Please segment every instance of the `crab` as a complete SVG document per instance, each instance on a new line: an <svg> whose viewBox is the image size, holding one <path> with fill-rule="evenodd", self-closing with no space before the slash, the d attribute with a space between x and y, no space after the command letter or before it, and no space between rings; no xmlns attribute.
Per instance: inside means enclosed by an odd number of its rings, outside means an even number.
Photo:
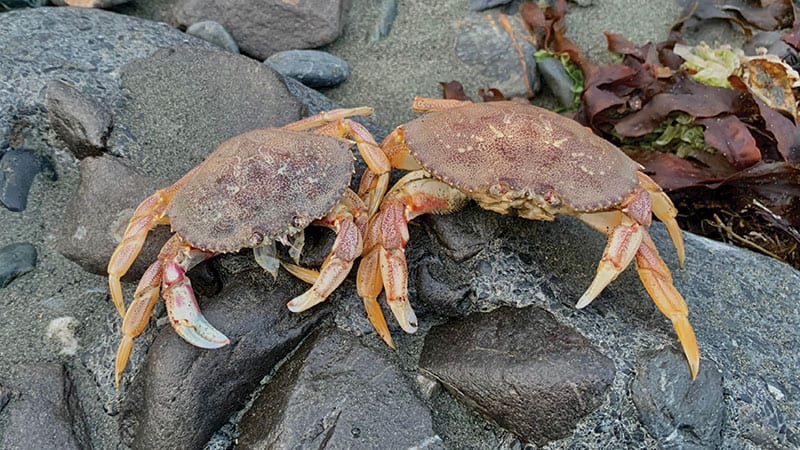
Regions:
<svg viewBox="0 0 800 450"><path fill-rule="evenodd" d="M290 311L303 311L323 301L344 279L362 250L365 225L370 214L375 212L388 185L389 161L368 131L349 116L371 114L372 108L360 107L324 112L279 128L265 128L249 131L223 142L202 162L173 184L150 195L136 209L118 246L108 264L109 287L115 305L122 318L122 339L116 356L115 381L118 388L135 339L145 328L160 295L164 298L171 325L184 340L197 347L212 349L229 344L228 338L209 323L201 313L186 273L195 265L217 254L236 252L244 248L252 248L257 262L275 276L282 262L276 255L276 241L289 246L289 253L297 263L303 244L303 229L310 225L330 227L337 235L329 255L318 272L288 264L289 271L313 284L309 290L288 302ZM149 231L155 226L169 222L174 233L142 276L129 307L125 309L120 279L128 270L140 251ZM370 187L359 189L363 198L348 188L355 166L350 148L354 143L367 164L371 182Z"/></svg>
<svg viewBox="0 0 800 450"><path fill-rule="evenodd" d="M692 380L699 370L699 351L685 301L674 285L670 271L660 256L647 230L653 213L665 224L683 267L685 250L681 231L675 219L677 212L669 198L654 181L641 171L641 167L616 147L576 122L550 111L526 103L504 102L477 103L416 97L412 106L415 111L429 113L396 128L381 144L393 167L408 171L386 194L377 213L369 222L357 280L358 291L366 304L373 304L385 287L387 304L403 330L412 333L417 329L417 319L408 299L405 250L409 237L407 223L414 218L427 213L444 214L457 210L471 199L484 208L502 214L512 213L528 219L552 220L558 213L573 216L608 236L608 241L592 282L577 303L576 308L584 308L634 260L641 281L660 311L671 320L687 359ZM370 314L374 326L389 345L393 345L385 320L381 314ZM371 174L365 174L362 187L370 185Z"/></svg>

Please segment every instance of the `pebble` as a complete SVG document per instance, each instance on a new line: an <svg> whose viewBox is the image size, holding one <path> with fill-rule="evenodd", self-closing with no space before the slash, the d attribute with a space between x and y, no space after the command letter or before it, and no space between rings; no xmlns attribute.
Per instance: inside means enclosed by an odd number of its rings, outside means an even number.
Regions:
<svg viewBox="0 0 800 450"><path fill-rule="evenodd" d="M90 156L99 156L106 150L106 146L113 122L113 117L110 111L94 98L84 94L71 85L59 80L52 80L46 83L46 103L50 124L60 139L66 143L68 148L76 158L81 159Z"/></svg>
<svg viewBox="0 0 800 450"><path fill-rule="evenodd" d="M550 90L558 100L562 107L571 107L574 103L575 95L572 90L573 82L569 76L560 59L553 57L547 57L537 61L537 67L544 83Z"/></svg>
<svg viewBox="0 0 800 450"><path fill-rule="evenodd" d="M186 29L186 33L205 40L221 48L233 53L239 53L239 46L223 25L215 21L207 20L194 23Z"/></svg>
<svg viewBox="0 0 800 450"><path fill-rule="evenodd" d="M26 210L28 195L35 175L41 171L41 164L38 157L29 150L11 149L0 157L0 201L9 211L20 212Z"/></svg>
<svg viewBox="0 0 800 450"><path fill-rule="evenodd" d="M290 50L276 53L266 59L265 63L284 76L296 79L305 85L312 88L329 87L335 86L345 81L349 74L349 68L347 62L340 58L327 52L315 50Z"/></svg>
<svg viewBox="0 0 800 450"><path fill-rule="evenodd" d="M12 281L16 278L34 269L37 262L37 251L35 247L29 243L13 243L0 248L0 288L7 286Z"/></svg>
<svg viewBox="0 0 800 450"><path fill-rule="evenodd" d="M379 18L372 35L370 39L374 42L380 41L388 36L391 31L392 26L396 18L398 9L398 0L384 0L380 9Z"/></svg>
<svg viewBox="0 0 800 450"><path fill-rule="evenodd" d="M511 3L511 0L470 0L470 10L475 11L480 11L502 5L505 5Z"/></svg>

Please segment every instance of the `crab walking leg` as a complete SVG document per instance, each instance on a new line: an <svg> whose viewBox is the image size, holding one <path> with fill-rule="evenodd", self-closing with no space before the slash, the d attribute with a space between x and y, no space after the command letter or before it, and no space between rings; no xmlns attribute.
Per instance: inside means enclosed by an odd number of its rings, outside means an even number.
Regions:
<svg viewBox="0 0 800 450"><path fill-rule="evenodd" d="M368 318L378 334L390 348L395 349L396 347L394 343L381 307L377 299L383 289L383 284L381 276L380 254L381 248L376 245L366 252L362 257L357 274L357 288L359 296L362 298Z"/></svg>
<svg viewBox="0 0 800 450"><path fill-rule="evenodd" d="M330 123L336 122L349 117L361 115L371 115L375 110L371 107L358 107L354 108L344 108L325 111L285 125L282 128L294 131L306 131Z"/></svg>
<svg viewBox="0 0 800 450"><path fill-rule="evenodd" d="M688 308L683 298L675 287L669 270L659 254L649 234L645 231L643 235L642 243L636 255L636 264L638 273L647 291L660 311L671 320L688 362L692 379L696 378L699 369L700 359L698 344L692 327L688 319Z"/></svg>
<svg viewBox="0 0 800 450"><path fill-rule="evenodd" d="M417 112L428 112L439 111L447 109L470 105L474 104L470 101L466 101L451 99L441 99L416 96L412 104L412 109Z"/></svg>
<svg viewBox="0 0 800 450"><path fill-rule="evenodd" d="M392 167L387 156L379 146L369 131L359 123L345 118L337 122L319 128L313 133L341 137L347 137L355 141L359 153L365 162L368 168L361 179L370 178L369 186L360 186L358 194L368 207L367 217L372 217L377 210L384 195L388 188L390 173Z"/></svg>
<svg viewBox="0 0 800 450"><path fill-rule="evenodd" d="M431 178L423 171L410 173L399 180L385 198L379 213L375 218L372 226L378 227L379 243L379 258L383 285L386 291L387 302L401 327L407 332L412 333L417 329L416 316L408 300L407 283L408 271L404 252L409 238L407 224L413 218L426 213L446 214L462 207L469 200L465 194L441 181Z"/></svg>
<svg viewBox="0 0 800 450"><path fill-rule="evenodd" d="M640 185L650 194L653 214L665 224L669 235L676 249L680 266L684 268L685 256L685 251L684 242L681 230L676 220L677 214L677 210L671 200L663 191L650 177L643 173L638 172Z"/></svg>
<svg viewBox="0 0 800 450"><path fill-rule="evenodd" d="M111 256L107 269L109 276L109 287L113 302L121 317L125 317L125 309L120 279L129 269L138 255L150 230L157 225L168 221L164 212L174 196L191 177L197 168L188 172L179 180L171 186L157 191L140 203L130 219L122 239Z"/></svg>
<svg viewBox="0 0 800 450"><path fill-rule="evenodd" d="M333 229L336 233L336 238L330 253L324 262L311 288L301 295L291 300L287 305L291 312L299 312L304 311L325 300L345 279L352 267L355 259L361 255L363 248L363 231L365 227L366 219L363 202L354 192L347 190L338 204L323 218L315 222Z"/></svg>
<svg viewBox="0 0 800 450"><path fill-rule="evenodd" d="M602 258L598 266L595 278L589 287L577 302L576 308L580 309L585 307L601 293L603 289L617 277L631 262L639 249L644 233L644 227L626 215L622 215L622 223L613 227Z"/></svg>

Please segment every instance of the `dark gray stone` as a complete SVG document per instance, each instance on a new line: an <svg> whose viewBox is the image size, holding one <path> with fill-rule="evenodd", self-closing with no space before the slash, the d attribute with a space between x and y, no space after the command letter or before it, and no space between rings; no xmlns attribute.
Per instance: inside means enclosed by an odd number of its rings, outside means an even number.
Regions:
<svg viewBox="0 0 800 450"><path fill-rule="evenodd" d="M312 50L288 50L273 54L264 62L284 76L293 78L310 87L314 88L335 86L345 81L349 74L347 62L342 59L324 51Z"/></svg>
<svg viewBox="0 0 800 450"><path fill-rule="evenodd" d="M0 288L7 286L12 281L16 278L34 269L37 261L37 252L35 247L29 243L17 243L10 244L0 248Z"/></svg>
<svg viewBox="0 0 800 450"><path fill-rule="evenodd" d="M41 167L41 163L39 159L32 151L13 149L8 151L0 157L0 202L6 208L11 211L20 212L25 210L27 206L28 195L35 175L40 172Z"/></svg>
<svg viewBox="0 0 800 450"><path fill-rule="evenodd" d="M539 79L533 54L537 50L530 41L530 35L520 17L516 15L473 15L466 18L458 24L455 46L455 54L463 62L478 69L482 74L494 80L491 87L499 89L506 97L533 97L539 90Z"/></svg>
<svg viewBox="0 0 800 450"><path fill-rule="evenodd" d="M233 53L239 53L239 48L236 42L227 30L220 23L213 21L207 20L194 23L185 30L189 34L205 40L223 49Z"/></svg>
<svg viewBox="0 0 800 450"><path fill-rule="evenodd" d="M113 122L113 116L100 102L83 94L72 86L59 80L52 80L46 83L46 105L51 126L61 140L65 142L68 148L76 158L82 159L88 156L100 156L106 149L106 144Z"/></svg>
<svg viewBox="0 0 800 450"><path fill-rule="evenodd" d="M228 280L218 295L205 301L199 298L206 319L231 339L230 345L214 350L197 349L181 339L169 325L161 330L149 350L144 365L135 377L122 405L120 414L124 441L136 449L163 448L201 448L218 429L238 410L242 408L263 377L296 346L305 335L318 326L326 311L325 305L321 305L304 314L295 314L288 311L285 303L307 287L282 270L276 281L252 262L252 254L226 256L240 272L224 275ZM131 378L128 371L124 379Z"/></svg>
<svg viewBox="0 0 800 450"><path fill-rule="evenodd" d="M86 158L80 162L80 184L76 193L66 208L63 219L59 224L56 248L62 255L77 263L86 271L101 275L106 275L109 258L120 241L130 218L140 202L158 189L165 187L169 184L166 180L140 175L124 165L120 159L108 156ZM171 234L168 226L153 229L139 256L123 279L127 281L138 281L144 271L156 258L161 247Z"/></svg>
<svg viewBox="0 0 800 450"><path fill-rule="evenodd" d="M442 448L440 441L431 428L431 413L416 396L409 382L395 365L382 354L362 345L356 338L337 329L323 331L305 343L279 371L269 383L239 424L241 432L237 448L248 449L339 448Z"/></svg>
<svg viewBox="0 0 800 450"><path fill-rule="evenodd" d="M92 449L89 439L78 394L68 373L61 364L39 363L3 367L0 382L8 402L4 407L0 406L0 448L7 450L48 449Z"/></svg>
<svg viewBox="0 0 800 450"><path fill-rule="evenodd" d="M569 107L573 105L575 100L575 94L572 90L573 86L573 82L560 60L554 57L547 57L537 61L537 68L545 84L558 100L562 107Z"/></svg>
<svg viewBox="0 0 800 450"><path fill-rule="evenodd" d="M703 360L704 367L694 382L685 375L685 359L680 351L670 348L665 348L657 353L647 356L638 364L639 368L631 386L632 399L637 408L641 422L658 441L661 448L697 449L718 448L722 442L722 427L725 420L725 416L722 381L722 375L714 362L708 359Z"/></svg>
<svg viewBox="0 0 800 450"><path fill-rule="evenodd" d="M175 5L175 19L180 26L187 26L201 20L213 20L223 25L230 33L238 44L241 52L262 61L275 52L284 50L314 48L330 43L341 34L347 1L341 0L311 0L299 2L295 1L269 0L254 2L246 0L231 0L224 2L215 2L204 0L182 0Z"/></svg>
<svg viewBox="0 0 800 450"><path fill-rule="evenodd" d="M227 52L189 49L160 50L149 57L124 66L121 71L121 80L128 100L120 112L111 140L115 154L123 154L131 159L130 164L143 173L164 177L174 181L200 162L221 143L231 137L256 128L282 125L299 119L301 104L291 96L279 75L268 67L249 58Z"/></svg>
<svg viewBox="0 0 800 450"><path fill-rule="evenodd" d="M510 4L512 0L470 0L470 10L475 11L480 11L502 5Z"/></svg>
<svg viewBox="0 0 800 450"><path fill-rule="evenodd" d="M531 307L523 309L503 308L484 314L472 314L464 319L433 327L427 335L419 362L420 370L438 379L455 396L522 438L540 445L570 435L578 421L600 405L604 395L614 378L615 370L613 363L592 346L588 340L570 328L558 323L550 313L539 308Z"/></svg>
<svg viewBox="0 0 800 450"><path fill-rule="evenodd" d="M47 0L4 0L2 4L9 8L32 8L41 7L47 5Z"/></svg>

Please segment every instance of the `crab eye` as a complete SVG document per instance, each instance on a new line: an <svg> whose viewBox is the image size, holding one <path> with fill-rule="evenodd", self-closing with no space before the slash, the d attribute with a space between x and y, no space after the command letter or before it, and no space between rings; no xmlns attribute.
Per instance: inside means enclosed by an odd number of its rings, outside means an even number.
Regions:
<svg viewBox="0 0 800 450"><path fill-rule="evenodd" d="M257 232L253 232L253 233L250 238L250 242L253 247L260 245L263 241L264 237L261 233Z"/></svg>

